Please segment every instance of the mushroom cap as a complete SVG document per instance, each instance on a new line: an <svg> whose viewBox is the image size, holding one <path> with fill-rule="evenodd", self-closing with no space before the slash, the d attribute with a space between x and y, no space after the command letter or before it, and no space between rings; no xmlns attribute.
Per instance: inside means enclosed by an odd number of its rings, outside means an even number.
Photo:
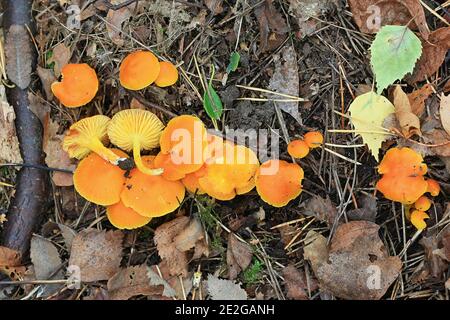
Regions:
<svg viewBox="0 0 450 320"><path fill-rule="evenodd" d="M102 115L96 115L91 117L85 118L71 125L63 140L63 149L68 153L71 158L82 159L91 152L91 149L87 147L92 139L97 139L106 144L108 141L107 128L111 119L109 117Z"/></svg>
<svg viewBox="0 0 450 320"><path fill-rule="evenodd" d="M383 193L384 197L390 200L398 202L405 204L411 204L418 200L426 191L427 187L427 183L422 176L418 176L414 177L408 176L385 175L376 183L376 189Z"/></svg>
<svg viewBox="0 0 450 320"><path fill-rule="evenodd" d="M310 149L308 145L304 140L299 139L291 141L288 145L288 153L294 158L302 158L306 157L309 153Z"/></svg>
<svg viewBox="0 0 450 320"><path fill-rule="evenodd" d="M185 171L186 171L184 165L180 165L174 164L171 160L171 155L159 152L154 159L154 163L155 167L164 169L162 176L166 179L170 181L175 181L183 179L186 176Z"/></svg>
<svg viewBox="0 0 450 320"><path fill-rule="evenodd" d="M198 179L201 189L211 196L219 200L231 200L238 194L248 193L254 186L254 176L259 166L259 162L254 152L250 149L244 146L239 145L235 145L229 142L223 142L223 156L214 158L212 161L205 163L204 174Z"/></svg>
<svg viewBox="0 0 450 320"><path fill-rule="evenodd" d="M427 211L431 206L431 200L425 196L421 196L414 204L414 206L417 210L422 211Z"/></svg>
<svg viewBox="0 0 450 320"><path fill-rule="evenodd" d="M440 186L438 182L436 180L432 179L427 179L427 192L431 194L433 196L438 196L440 192Z"/></svg>
<svg viewBox="0 0 450 320"><path fill-rule="evenodd" d="M171 156L170 161L179 168L177 169L185 174L194 172L200 169L204 162L204 154L207 147L207 134L206 129L202 121L198 117L187 115L183 115L171 119L161 134L160 141L161 153L170 154Z"/></svg>
<svg viewBox="0 0 450 320"><path fill-rule="evenodd" d="M119 229L126 229L130 230L138 228L143 226L150 222L152 218L143 216L138 214L137 212L132 209L125 206L121 200L117 204L111 205L107 207L106 212L108 219L112 225Z"/></svg>
<svg viewBox="0 0 450 320"><path fill-rule="evenodd" d="M302 190L302 181L304 177L303 169L297 163L289 163L283 160L272 159L262 164L258 170L255 177L256 189L262 200L274 207L282 207L288 204L292 200L299 196ZM265 175L263 170L268 170ZM271 168L279 168L277 169L269 169Z"/></svg>
<svg viewBox="0 0 450 320"><path fill-rule="evenodd" d="M148 150L158 147L160 138L164 125L156 115L150 111L139 109L128 109L117 112L112 118L107 129L108 135L112 143L122 149L130 152L133 148L133 145L136 139L140 146L140 150Z"/></svg>
<svg viewBox="0 0 450 320"><path fill-rule="evenodd" d="M314 132L309 132L304 135L304 140L306 143L311 149L319 147L323 144L324 139L322 134L321 133L317 131L312 131Z"/></svg>
<svg viewBox="0 0 450 320"><path fill-rule="evenodd" d="M121 85L125 88L131 90L141 90L152 84L157 78L160 72L160 64L156 56L151 51L136 51L131 53L124 58L120 66L120 74L119 76Z"/></svg>
<svg viewBox="0 0 450 320"><path fill-rule="evenodd" d="M105 160L95 153L91 153L79 163L74 173L73 178L75 189L82 197L95 204L106 206L112 205L120 201L120 196L126 180L125 177L125 171ZM127 156L125 153L117 149L111 149L114 153L121 157L126 158Z"/></svg>
<svg viewBox="0 0 450 320"><path fill-rule="evenodd" d="M156 80L155 79L155 84L160 87L165 87L170 86L176 83L179 77L177 68L170 62L166 61L161 61L160 64L160 71L158 76Z"/></svg>
<svg viewBox="0 0 450 320"><path fill-rule="evenodd" d="M417 230L424 230L427 226L425 221L424 220L429 218L428 214L426 212L418 210L414 210L411 214L410 219L411 223L415 226Z"/></svg>
<svg viewBox="0 0 450 320"><path fill-rule="evenodd" d="M391 175L400 176L423 176L427 171L427 165L423 161L423 157L418 153L407 147L402 148L392 148L387 151L380 164L378 167L378 172L385 175L387 174Z"/></svg>
<svg viewBox="0 0 450 320"><path fill-rule="evenodd" d="M200 195L205 194L205 192L201 187L199 183L199 178L205 174L205 167L202 167L202 168L195 172L187 174L181 181L185 187L189 192L198 194Z"/></svg>
<svg viewBox="0 0 450 320"><path fill-rule="evenodd" d="M172 212L177 209L184 198L185 194L185 186L179 181L169 181L160 175L158 176L150 176L143 173L136 168L131 171L121 194L121 199L124 205L134 210L141 215L148 217L158 217ZM144 156L142 159L145 165L150 168L154 168L154 156Z"/></svg>
<svg viewBox="0 0 450 320"><path fill-rule="evenodd" d="M95 70L88 65L83 63L84 64L67 64L61 69L62 78L61 82L52 82L51 89L53 93L64 106L71 108L80 107L85 105L93 99L97 93L99 86L99 82Z"/></svg>

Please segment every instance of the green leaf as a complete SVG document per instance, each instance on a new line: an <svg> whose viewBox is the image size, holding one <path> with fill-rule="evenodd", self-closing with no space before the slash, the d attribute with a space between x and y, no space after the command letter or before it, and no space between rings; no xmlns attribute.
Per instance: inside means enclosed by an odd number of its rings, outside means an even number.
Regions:
<svg viewBox="0 0 450 320"><path fill-rule="evenodd" d="M228 74L235 71L237 68L239 64L240 60L240 54L236 51L231 54L230 59L229 65L227 67L226 71Z"/></svg>
<svg viewBox="0 0 450 320"><path fill-rule="evenodd" d="M377 93L379 94L390 85L397 80L401 80L407 73L412 73L415 65L422 53L422 47L420 39L406 26L397 26L389 25L381 28L377 34L371 46L371 64L376 78L377 88Z"/></svg>
<svg viewBox="0 0 450 320"><path fill-rule="evenodd" d="M219 96L212 86L211 82L210 84L209 82L207 90L204 95L204 108L206 112L211 119L216 120L220 119L221 116L223 112L223 107L222 102Z"/></svg>
<svg viewBox="0 0 450 320"><path fill-rule="evenodd" d="M378 160L379 149L381 148L382 143L388 136L387 132L384 131L382 126L386 117L395 112L395 108L389 100L372 91L359 96L351 103L349 110L351 117L351 121L356 131L362 138L364 143L366 143L373 156Z"/></svg>

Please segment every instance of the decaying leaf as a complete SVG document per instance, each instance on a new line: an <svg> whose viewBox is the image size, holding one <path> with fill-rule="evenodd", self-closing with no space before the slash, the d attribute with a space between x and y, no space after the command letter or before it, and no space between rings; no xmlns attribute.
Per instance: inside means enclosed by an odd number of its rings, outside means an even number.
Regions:
<svg viewBox="0 0 450 320"><path fill-rule="evenodd" d="M312 267L319 282L321 289L329 292L336 296L344 299L365 300L373 300L380 299L399 275L402 265L400 258L389 255L378 235L379 226L371 222L365 221L353 221L339 226L332 240L327 257L314 255L310 257L311 249L305 248L305 259L310 260ZM326 243L316 239L313 243L319 252L326 252Z"/></svg>
<svg viewBox="0 0 450 320"><path fill-rule="evenodd" d="M59 223L58 226L60 230L62 235L67 249L70 254L70 252L72 247L73 239L75 238L76 234L76 233L74 230L67 226L63 224Z"/></svg>
<svg viewBox="0 0 450 320"><path fill-rule="evenodd" d="M220 279L212 274L208 274L208 278L206 283L208 292L212 300L247 300L248 298L246 291L242 289L240 285L231 280Z"/></svg>
<svg viewBox="0 0 450 320"><path fill-rule="evenodd" d="M57 80L51 69L46 69L39 66L38 65L36 70L39 77L41 81L42 87L45 93L47 100L52 100L54 96L52 91L51 88L52 83L53 83Z"/></svg>
<svg viewBox="0 0 450 320"><path fill-rule="evenodd" d="M418 89L407 95L411 106L411 109L412 113L419 117L422 115L425 109L425 101L433 92L433 88L431 84L426 84L419 89Z"/></svg>
<svg viewBox="0 0 450 320"><path fill-rule="evenodd" d="M69 48L63 43L61 43L56 46L55 46L53 50L52 55L48 60L48 64L54 63L54 67L53 68L55 76L58 77L61 75L61 71L64 66L69 63L71 57L71 53L70 48Z"/></svg>
<svg viewBox="0 0 450 320"><path fill-rule="evenodd" d="M257 18L259 26L260 38L260 46L259 48L260 52L264 52L272 50L279 46L286 38L286 34L289 30L289 29L283 17L279 11L275 8L273 4L273 0L266 0L264 3L254 9L254 12Z"/></svg>
<svg viewBox="0 0 450 320"><path fill-rule="evenodd" d="M169 283L165 280L156 272L151 268L147 268L147 276L149 280L150 285L155 286L162 286L163 290L161 294L162 296L170 298L175 296L176 294L175 290L173 289ZM179 278L175 278L177 282Z"/></svg>
<svg viewBox="0 0 450 320"><path fill-rule="evenodd" d="M3 266L9 267L21 266L21 256L19 252L15 250L10 249L6 247L0 246L0 267L5 267Z"/></svg>
<svg viewBox="0 0 450 320"><path fill-rule="evenodd" d="M376 217L377 213L377 198L372 195L368 194L362 196L359 200L360 207L347 212L347 217L351 220L364 220L368 221L375 222Z"/></svg>
<svg viewBox="0 0 450 320"><path fill-rule="evenodd" d="M131 18L132 14L130 9L128 7L124 7L117 10L109 10L107 14L106 21L107 21L106 26L109 38L111 39L114 44L120 47L124 45L124 40L122 37L122 24L126 21Z"/></svg>
<svg viewBox="0 0 450 320"><path fill-rule="evenodd" d="M313 230L309 230L304 239L305 244L304 249L304 259L310 261L313 270L316 275L319 267L326 262L328 256L328 252L327 239L319 233Z"/></svg>
<svg viewBox="0 0 450 320"><path fill-rule="evenodd" d="M314 0L305 0L301 1L295 0L289 0L289 13L295 17L299 26L299 30L302 37L308 36L316 30L317 21L311 18L318 17L323 14L327 12L331 8L332 0L324 0L320 1Z"/></svg>
<svg viewBox="0 0 450 320"><path fill-rule="evenodd" d="M19 148L19 144L17 136L14 122L15 118L15 113L13 107L7 102L6 98L5 87L2 85L0 85L0 147L0 160L5 161L9 163L22 163L22 160Z"/></svg>
<svg viewBox="0 0 450 320"><path fill-rule="evenodd" d="M6 66L6 70L9 80L22 89L26 89L29 85L31 81L32 65L33 61L32 56L32 50L34 50L31 46L29 36L30 38L29 32L24 25L12 25L7 32L5 47L5 55L8 62Z"/></svg>
<svg viewBox="0 0 450 320"><path fill-rule="evenodd" d="M435 155L443 157L450 157L450 135L444 130L439 129L435 129L431 131L423 134L424 140L428 143L434 145L434 146L426 148L426 154L431 155Z"/></svg>
<svg viewBox="0 0 450 320"><path fill-rule="evenodd" d="M336 222L337 212L336 207L331 201L328 197L325 199L318 196L313 196L307 203L304 210L303 214L309 216L314 216L319 220L326 223L330 227Z"/></svg>
<svg viewBox="0 0 450 320"><path fill-rule="evenodd" d="M87 229L78 233L73 240L69 263L69 267L73 265L80 268L81 281L86 282L90 282L102 280L107 280L119 271L120 262L122 257L122 244L123 234L120 230L106 232L94 229Z"/></svg>
<svg viewBox="0 0 450 320"><path fill-rule="evenodd" d="M222 13L224 9L223 8L223 0L204 0L205 4L210 11L216 15Z"/></svg>
<svg viewBox="0 0 450 320"><path fill-rule="evenodd" d="M393 91L393 96L396 116L399 123L402 134L407 138L409 138L414 135L421 135L420 126L420 121L417 115L413 113L411 107L410 102L406 94L398 84Z"/></svg>
<svg viewBox="0 0 450 320"><path fill-rule="evenodd" d="M281 50L280 54L275 54L273 58L275 65L275 70L269 82L269 89L278 93L286 94L297 97L299 94L299 76L296 51L293 46L287 45ZM302 123L298 107L298 101L289 101L287 102L276 102L281 110L289 114L300 124ZM269 95L268 99L278 99L281 97L274 95Z"/></svg>
<svg viewBox="0 0 450 320"><path fill-rule="evenodd" d="M439 111L442 125L445 131L450 135L450 95L445 96L443 93L441 96L440 107Z"/></svg>
<svg viewBox="0 0 450 320"><path fill-rule="evenodd" d="M418 0L348 0L354 19L359 28L362 32L372 34L378 32L381 27L387 25L408 25L413 29L418 28L423 38L427 40L429 33L429 29L427 25L425 14L422 6Z"/></svg>
<svg viewBox="0 0 450 320"><path fill-rule="evenodd" d="M228 237L227 259L227 263L229 270L229 279L233 280L237 278L238 274L243 271L250 265L253 255L251 247L247 244L240 241L237 238L234 234L230 233Z"/></svg>
<svg viewBox="0 0 450 320"><path fill-rule="evenodd" d="M294 300L308 300L307 287L306 278L304 274L298 270L295 266L291 264L284 268L283 269L283 274L285 285L287 289L287 297Z"/></svg>

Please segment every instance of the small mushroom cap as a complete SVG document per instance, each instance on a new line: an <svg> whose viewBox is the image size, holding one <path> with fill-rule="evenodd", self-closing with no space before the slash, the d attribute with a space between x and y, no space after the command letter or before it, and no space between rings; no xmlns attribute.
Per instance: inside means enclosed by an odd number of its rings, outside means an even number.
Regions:
<svg viewBox="0 0 450 320"><path fill-rule="evenodd" d="M149 51L135 51L124 58L120 66L120 76L119 74L121 85L125 88L131 90L141 90L152 84L157 78L160 72L160 64L156 56Z"/></svg>
<svg viewBox="0 0 450 320"><path fill-rule="evenodd" d="M91 101L97 93L99 86L99 82L95 70L86 64L67 64L61 69L62 78L62 82L55 82L50 86L53 93L64 106L71 108L80 107L85 105Z"/></svg>
<svg viewBox="0 0 450 320"><path fill-rule="evenodd" d="M416 227L417 230L424 230L427 226L425 221L424 220L429 218L428 214L426 212L418 210L414 210L411 214L410 220L412 224Z"/></svg>
<svg viewBox="0 0 450 320"><path fill-rule="evenodd" d="M407 147L402 148L392 148L387 151L380 164L378 167L378 172L381 174L387 174L399 176L423 176L427 171L427 165L423 161L423 157L418 153Z"/></svg>
<svg viewBox="0 0 450 320"><path fill-rule="evenodd" d="M309 132L304 135L304 140L306 143L311 149L319 147L323 144L324 139L322 134L320 132L314 131L313 132Z"/></svg>
<svg viewBox="0 0 450 320"><path fill-rule="evenodd" d="M141 215L148 217L158 217L172 212L177 209L184 198L185 194L185 186L179 181L169 181L160 175L156 176L146 175L137 169L133 169L130 173L125 186L121 194L121 198L124 205L134 210ZM154 156L144 156L142 159L144 164L150 168L154 168Z"/></svg>
<svg viewBox="0 0 450 320"><path fill-rule="evenodd" d="M425 196L421 196L414 204L414 206L417 210L422 211L427 211L431 206L431 200Z"/></svg>
<svg viewBox="0 0 450 320"><path fill-rule="evenodd" d="M185 174L194 172L200 169L204 162L204 154L207 147L207 134L206 129L202 121L198 117L187 115L182 115L170 120L166 127L162 132L160 140L161 153L170 154L171 156L171 162L176 165L179 171Z"/></svg>
<svg viewBox="0 0 450 320"><path fill-rule="evenodd" d="M302 158L306 157L309 153L310 149L308 145L304 140L298 139L299 140L294 140L289 143L288 146L288 153L294 158Z"/></svg>
<svg viewBox="0 0 450 320"><path fill-rule="evenodd" d="M211 163L207 162L205 165L205 174L199 178L200 187L209 195L219 200L231 200L238 194L242 194L251 190L254 186L254 176L259 166L259 162L254 152L250 149L244 146L239 145L235 145L229 142L223 142L224 148L222 157L216 157Z"/></svg>
<svg viewBox="0 0 450 320"><path fill-rule="evenodd" d="M129 151L133 150L133 145L135 141L139 142L140 150L149 150L159 146L159 141L164 125L156 115L150 111L139 109L128 109L117 112L112 118L107 130L109 138L113 144L124 150Z"/></svg>
<svg viewBox="0 0 450 320"><path fill-rule="evenodd" d="M292 200L299 196L302 190L302 181L304 177L303 169L297 163L289 163L283 160L272 159L262 164L258 170L255 177L256 189L262 200L275 207L282 207L288 204ZM267 174L263 174L265 170L267 170Z"/></svg>
<svg viewBox="0 0 450 320"><path fill-rule="evenodd" d="M68 153L71 158L82 159L91 152L91 149L88 147L93 139L97 139L102 143L106 144L108 141L107 128L111 119L109 117L102 115L96 115L91 117L85 118L71 125L63 140L63 149Z"/></svg>
<svg viewBox="0 0 450 320"><path fill-rule="evenodd" d="M170 62L166 61L162 61L161 63L160 61L160 71L158 76L156 80L155 79L155 84L160 87L165 87L170 86L176 83L179 77L177 68Z"/></svg>
<svg viewBox="0 0 450 320"><path fill-rule="evenodd" d="M138 214L137 212L132 209L125 206L122 201L120 201L113 205L107 207L106 212L108 219L112 225L119 229L125 229L130 230L138 228L143 226L149 223L152 218L143 216Z"/></svg>
<svg viewBox="0 0 450 320"><path fill-rule="evenodd" d="M433 196L438 196L440 192L440 186L438 182L436 180L432 179L427 179L427 192L431 194Z"/></svg>
<svg viewBox="0 0 450 320"><path fill-rule="evenodd" d="M125 184L125 171L105 160L95 153L91 153L79 163L74 173L73 178L75 189L82 197L95 204L106 206L112 205L120 201L120 195ZM111 149L114 153L121 157L126 158L127 156L125 153L117 149Z"/></svg>

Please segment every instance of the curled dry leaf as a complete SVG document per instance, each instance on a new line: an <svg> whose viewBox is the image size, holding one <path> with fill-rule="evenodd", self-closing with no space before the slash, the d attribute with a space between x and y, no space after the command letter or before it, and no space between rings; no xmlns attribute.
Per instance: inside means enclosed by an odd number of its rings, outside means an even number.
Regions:
<svg viewBox="0 0 450 320"><path fill-rule="evenodd" d="M441 120L442 126L449 136L450 134L450 95L446 96L443 93L441 96L440 107L439 111Z"/></svg>
<svg viewBox="0 0 450 320"><path fill-rule="evenodd" d="M107 14L106 21L107 21L106 26L109 38L111 39L114 44L120 47L124 45L124 40L122 37L122 24L126 21L131 18L132 14L131 11L128 7L124 7L117 10L109 10Z"/></svg>
<svg viewBox="0 0 450 320"><path fill-rule="evenodd" d="M71 253L69 261L69 266L75 266L80 269L81 281L86 282L90 282L110 279L113 275L119 271L120 262L122 257L122 246L123 234L120 230L106 232L94 229L88 229L82 231L75 236L72 243Z"/></svg>
<svg viewBox="0 0 450 320"><path fill-rule="evenodd" d="M285 40L287 32L290 31L283 17L279 11L275 8L273 4L273 0L266 0L264 3L254 9L254 12L258 21L260 34L260 46L259 48L260 52L264 52L273 50L277 47Z"/></svg>
<svg viewBox="0 0 450 320"><path fill-rule="evenodd" d="M314 245L316 250L322 253L312 255L311 248L305 247L305 259L309 259L318 281L321 289L327 291L340 298L358 300L376 300L382 297L400 273L402 265L400 259L389 255L378 235L379 226L371 222L365 221L353 221L339 226L331 242L328 256L323 255L326 250L326 242L317 237L309 246Z"/></svg>
<svg viewBox="0 0 450 320"><path fill-rule="evenodd" d="M247 300L248 298L246 291L242 289L240 285L231 280L220 279L212 274L208 274L208 278L206 283L208 292L212 300Z"/></svg>
<svg viewBox="0 0 450 320"><path fill-rule="evenodd" d="M328 197L325 199L318 196L313 196L307 203L305 206L304 214L308 216L314 216L319 220L326 223L330 227L335 223L337 215L337 210L335 206Z"/></svg>
<svg viewBox="0 0 450 320"><path fill-rule="evenodd" d="M359 28L362 32L372 34L378 32L381 27L387 25L407 25L413 29L418 29L424 39L428 38L430 32L426 20L425 14L422 6L418 0L349 0L348 2L355 21ZM409 22L413 19L412 23Z"/></svg>
<svg viewBox="0 0 450 320"><path fill-rule="evenodd" d="M14 109L7 101L6 97L5 88L3 85L0 85L0 147L0 160L5 161L9 163L22 163L22 159L19 148L19 144L17 136L14 122L15 118L15 114Z"/></svg>
<svg viewBox="0 0 450 320"><path fill-rule="evenodd" d="M431 84L425 84L425 85L409 94L407 94L411 107L411 109L412 113L413 113L419 117L422 115L425 109L425 101L433 92L433 88Z"/></svg>
<svg viewBox="0 0 450 320"><path fill-rule="evenodd" d="M227 255L227 262L229 270L229 279L233 280L237 278L238 274L246 269L250 265L253 255L251 247L247 244L239 241L235 235L229 232L228 242Z"/></svg>
<svg viewBox="0 0 450 320"><path fill-rule="evenodd" d="M416 114L412 113L411 105L407 95L398 84L394 89L393 96L396 116L399 123L402 134L407 138L409 138L414 135L421 135L420 126L420 121Z"/></svg>

